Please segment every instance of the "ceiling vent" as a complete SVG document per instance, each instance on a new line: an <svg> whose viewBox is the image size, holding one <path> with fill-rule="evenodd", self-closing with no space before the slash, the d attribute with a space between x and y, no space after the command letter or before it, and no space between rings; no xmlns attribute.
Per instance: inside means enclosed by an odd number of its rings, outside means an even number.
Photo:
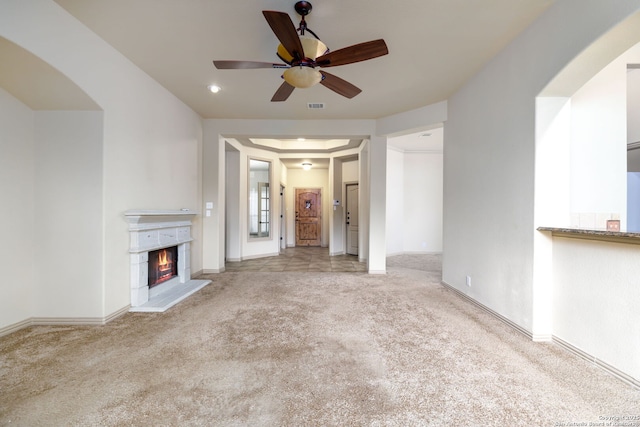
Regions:
<svg viewBox="0 0 640 427"><path fill-rule="evenodd" d="M308 109L325 109L325 104L323 103L307 103Z"/></svg>

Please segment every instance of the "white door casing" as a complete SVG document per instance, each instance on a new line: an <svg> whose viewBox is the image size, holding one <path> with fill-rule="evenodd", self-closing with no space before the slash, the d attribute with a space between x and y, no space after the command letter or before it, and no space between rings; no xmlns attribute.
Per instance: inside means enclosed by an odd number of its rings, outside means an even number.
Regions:
<svg viewBox="0 0 640 427"><path fill-rule="evenodd" d="M346 208L347 246L347 253L353 255L358 255L358 216L359 218L358 206L359 188L358 184L348 184L346 188Z"/></svg>

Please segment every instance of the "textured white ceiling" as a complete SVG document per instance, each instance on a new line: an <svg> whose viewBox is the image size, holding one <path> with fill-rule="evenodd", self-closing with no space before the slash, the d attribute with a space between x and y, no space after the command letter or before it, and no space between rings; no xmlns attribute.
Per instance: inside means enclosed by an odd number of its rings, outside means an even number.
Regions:
<svg viewBox="0 0 640 427"><path fill-rule="evenodd" d="M281 82L281 69L217 70L211 62L215 59L246 60L280 62L275 53L278 41L262 15L261 10L276 10L288 12L297 27L300 17L295 13L293 0L248 0L242 1L208 0L54 0L60 5L113 46L204 118L285 119L376 119L445 100L555 0L404 0L396 2L385 0L315 0L307 24L332 50L383 37L388 46L390 54L369 61L332 68L330 72L362 88L363 92L350 101L320 85L307 89L296 89L287 101L280 103L269 102ZM0 86L35 110L69 109L74 110L99 109L79 88L56 70L24 50L0 37ZM388 145L402 151L442 151L442 128L390 139ZM282 160L297 168L303 160L312 160L317 167L328 167L326 156L308 152L309 157ZM307 103L326 103L324 110L308 110ZM206 89L211 83L223 87L219 94L212 94Z"/></svg>
<svg viewBox="0 0 640 427"><path fill-rule="evenodd" d="M369 61L332 68L331 72L361 88L363 92L350 101L320 85L307 89L296 89L287 102L271 103L270 99L281 83L281 69L216 70L211 61L215 59L245 60L279 62L275 54L278 42L262 15L262 9L289 12L296 27L300 19L293 7L296 1L282 0L55 0L63 7L205 118L288 119L374 119L432 104L446 99L493 56L539 15L554 0L312 0L313 9L307 20L308 26L333 50L382 37L388 45L390 54ZM325 110L307 110L308 102L324 102ZM223 89L215 95L206 91L208 84L217 84Z"/></svg>

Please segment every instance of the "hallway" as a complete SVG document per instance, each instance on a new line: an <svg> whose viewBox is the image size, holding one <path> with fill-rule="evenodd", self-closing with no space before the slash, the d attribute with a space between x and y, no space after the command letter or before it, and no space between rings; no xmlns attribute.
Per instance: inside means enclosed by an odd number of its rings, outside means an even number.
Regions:
<svg viewBox="0 0 640 427"><path fill-rule="evenodd" d="M241 261L239 262L227 262L225 266L226 271L232 272L247 271L280 272L367 272L367 266L365 262L359 262L357 256L345 255L329 256L328 248L316 247L294 247L287 248L278 256L267 257Z"/></svg>

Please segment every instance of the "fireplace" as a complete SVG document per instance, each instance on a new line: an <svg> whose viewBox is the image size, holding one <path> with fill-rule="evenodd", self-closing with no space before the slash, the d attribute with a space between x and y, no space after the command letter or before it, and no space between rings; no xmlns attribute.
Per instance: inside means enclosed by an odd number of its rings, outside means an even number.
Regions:
<svg viewBox="0 0 640 427"><path fill-rule="evenodd" d="M190 256L191 232L191 219L195 216L195 212L188 210L173 211L169 210L139 210L124 212L129 225L130 239L130 271L131 305L130 311L161 312L166 310L211 282L210 280L195 280L191 278Z"/></svg>
<svg viewBox="0 0 640 427"><path fill-rule="evenodd" d="M178 246L172 246L172 247L151 251L149 252L148 271L148 285L150 289L178 275Z"/></svg>

